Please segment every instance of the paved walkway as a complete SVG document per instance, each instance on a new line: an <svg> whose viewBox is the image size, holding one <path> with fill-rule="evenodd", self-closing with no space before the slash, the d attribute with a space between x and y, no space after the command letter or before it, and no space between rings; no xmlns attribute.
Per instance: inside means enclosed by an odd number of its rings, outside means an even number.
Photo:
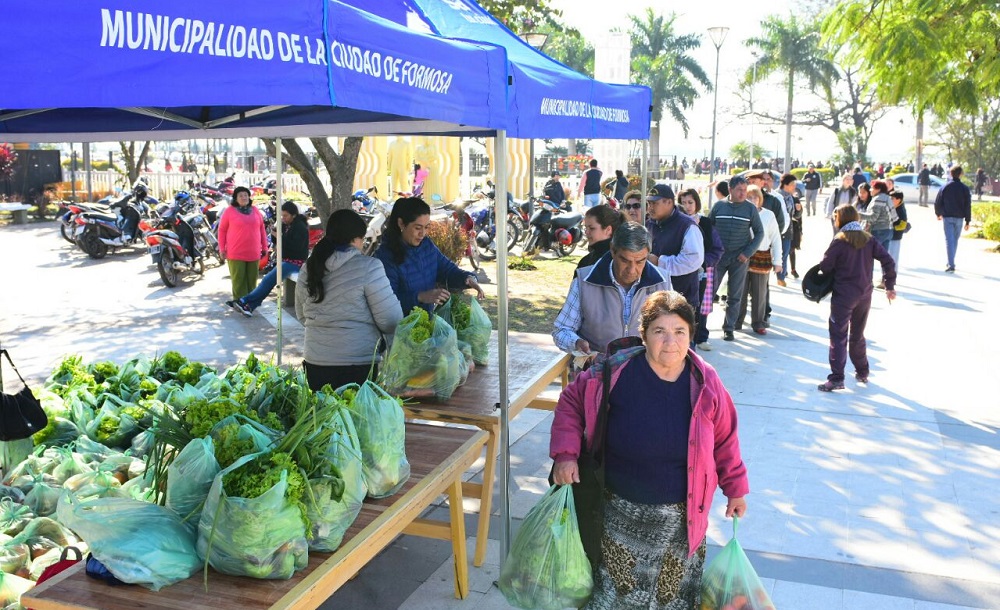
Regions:
<svg viewBox="0 0 1000 610"><path fill-rule="evenodd" d="M713 350L704 355L716 367L739 406L741 446L750 474L749 514L740 527L740 539L780 610L815 610L1000 608L1000 505L995 497L1000 477L1000 377L1000 333L992 322L1000 318L999 254L986 252L987 242L962 239L955 275L945 274L943 233L929 208L908 207L915 228L904 238L898 300L891 305L876 292L868 329L871 381L866 387L849 380L846 391L823 395L814 388L826 375L828 303L808 303L791 277L787 288L772 286L773 322L766 338L741 331L734 343L721 342L721 311L709 317ZM250 350L269 354L275 345L274 304L269 303L251 320L223 308L228 283L225 269L210 269L206 278L173 290L163 288L155 272L139 254L114 254L104 261L91 261L57 237L52 225L1 228L0 339L29 381L42 379L65 353L116 359L175 348L195 358L226 365ZM495 540L487 566L471 569L472 597L453 601L449 543L403 536L322 607L327 608L508 608L495 585L498 561ZM512 509L515 527L546 489L549 413L526 411L512 423ZM832 234L825 219L807 217L799 273L817 261ZM717 496L708 537L711 554L727 541L731 528L722 515L723 500ZM286 318L285 361L300 361L301 327Z"/></svg>

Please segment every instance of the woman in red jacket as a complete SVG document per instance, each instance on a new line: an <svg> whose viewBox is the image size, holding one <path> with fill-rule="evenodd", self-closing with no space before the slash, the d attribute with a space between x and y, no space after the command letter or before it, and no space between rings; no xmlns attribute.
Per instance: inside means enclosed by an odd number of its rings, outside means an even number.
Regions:
<svg viewBox="0 0 1000 610"><path fill-rule="evenodd" d="M238 300L253 291L257 284L260 259L266 256L268 247L263 216L251 203L250 192L248 188L241 186L234 189L231 205L223 211L219 224L218 239L220 252L227 262L230 273L233 301Z"/></svg>
<svg viewBox="0 0 1000 610"><path fill-rule="evenodd" d="M611 372L606 421L600 453L605 472L604 531L601 541L602 556L595 574L593 595L586 608L696 608L700 593L708 518L715 489L720 486L728 499L726 517L745 515L748 475L740 454L735 405L714 369L690 349L695 322L694 309L680 293L662 290L650 296L642 306L640 332L644 346L625 349L607 357ZM580 482L578 463L583 439L591 444L604 391L604 356L600 356L593 366L579 375L560 395L551 430L550 455L555 461L553 480L557 484Z"/></svg>
<svg viewBox="0 0 1000 610"><path fill-rule="evenodd" d="M819 265L824 275L833 274L834 280L829 321L829 359L831 371L826 382L817 386L820 391L827 392L844 389L844 371L848 354L855 368L857 381L867 383L870 370L866 352L864 333L871 305L873 270L874 261L878 260L882 267L882 280L888 300L894 301L896 273L894 261L886 249L861 227L859 211L851 205L840 205L834 211L834 224L839 229Z"/></svg>

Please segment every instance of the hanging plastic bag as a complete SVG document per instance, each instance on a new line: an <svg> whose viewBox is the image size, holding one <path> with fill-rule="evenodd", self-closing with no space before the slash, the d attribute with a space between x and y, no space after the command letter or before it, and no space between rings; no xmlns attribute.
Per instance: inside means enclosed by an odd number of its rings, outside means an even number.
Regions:
<svg viewBox="0 0 1000 610"><path fill-rule="evenodd" d="M492 329L492 324L489 317L476 299L459 294L453 294L449 300L437 310L437 314L448 322L455 329L458 341L464 341L471 346L473 362L477 365L487 365L489 360L489 346Z"/></svg>
<svg viewBox="0 0 1000 610"><path fill-rule="evenodd" d="M200 518L201 510L214 480L221 469L215 455L211 436L192 440L180 452L169 466L167 472L166 506L176 512L184 522L196 528Z"/></svg>
<svg viewBox="0 0 1000 610"><path fill-rule="evenodd" d="M266 459L267 454L253 454L242 457L216 476L205 503L198 526L197 549L200 556L219 572L232 575L272 579L286 579L308 564L308 551L302 514L298 506L286 497L289 488L287 471L282 473L280 481L255 498L241 498L227 495L224 486L226 477L256 459Z"/></svg>
<svg viewBox="0 0 1000 610"><path fill-rule="evenodd" d="M702 579L701 610L775 610L770 598L736 537L738 519L733 517L733 537L714 559L705 568Z"/></svg>
<svg viewBox="0 0 1000 610"><path fill-rule="evenodd" d="M90 547L90 552L117 578L126 583L142 585L155 591L190 577L202 567L194 545L194 537L191 531L183 525L177 515L165 507L125 498L103 498L80 502L68 493L61 498L57 512L59 519L84 539Z"/></svg>
<svg viewBox="0 0 1000 610"><path fill-rule="evenodd" d="M382 498L390 496L397 492L410 477L410 466L405 454L405 419L400 403L375 383L367 381L359 387L353 384L340 388L339 392L357 387L356 393L349 402L352 410L357 416L355 421L363 462L363 474L369 497ZM351 392L343 392L346 398Z"/></svg>
<svg viewBox="0 0 1000 610"><path fill-rule="evenodd" d="M458 350L456 332L446 321L437 315L429 316L425 309L416 308L397 325L392 345L383 364L381 375L383 387L392 394L404 397L448 399L463 380L462 369L467 367Z"/></svg>
<svg viewBox="0 0 1000 610"><path fill-rule="evenodd" d="M571 485L557 486L553 485L526 517L513 543L499 580L499 587L508 602L515 607L532 610L559 610L570 607L577 608L583 606L591 595L593 585L592 570L581 540Z"/></svg>
<svg viewBox="0 0 1000 610"><path fill-rule="evenodd" d="M367 490L363 474L363 460L359 440L351 415L345 408L337 414L341 424L332 436L326 457L337 475L311 479L309 483L311 494L307 504L307 515L311 523L309 542L310 549L325 552L333 552L339 547L347 530L360 512Z"/></svg>

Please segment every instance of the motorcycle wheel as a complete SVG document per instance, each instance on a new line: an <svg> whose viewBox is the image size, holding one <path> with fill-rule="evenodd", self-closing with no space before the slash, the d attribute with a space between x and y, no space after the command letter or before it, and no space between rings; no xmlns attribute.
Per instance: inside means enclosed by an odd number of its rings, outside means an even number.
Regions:
<svg viewBox="0 0 1000 610"><path fill-rule="evenodd" d="M60 234L63 239L71 243L76 244L76 240L72 233L73 233L73 225L68 225L64 223L60 223Z"/></svg>
<svg viewBox="0 0 1000 610"><path fill-rule="evenodd" d="M101 241L96 231L90 231L81 237L81 247L91 258L98 259L102 259L108 254L109 246Z"/></svg>
<svg viewBox="0 0 1000 610"><path fill-rule="evenodd" d="M173 264L175 260L175 253L170 249L165 247L158 262L157 266L160 277L165 285L172 288L177 286L179 282L179 270L173 268Z"/></svg>
<svg viewBox="0 0 1000 610"><path fill-rule="evenodd" d="M509 220L507 222L507 251L510 252L520 239L520 229L517 223Z"/></svg>
<svg viewBox="0 0 1000 610"><path fill-rule="evenodd" d="M563 257L568 256L576 249L577 243L574 242L569 245L564 245L561 243L557 243L556 249L558 254Z"/></svg>
<svg viewBox="0 0 1000 610"><path fill-rule="evenodd" d="M206 267L203 256L194 261L192 267L194 272L198 275L203 277L205 273Z"/></svg>
<svg viewBox="0 0 1000 610"><path fill-rule="evenodd" d="M496 256L495 240L491 241L491 243L485 247L480 245L479 244L474 235L470 238L475 241L474 246L478 252L479 258L486 261L491 261L495 260Z"/></svg>

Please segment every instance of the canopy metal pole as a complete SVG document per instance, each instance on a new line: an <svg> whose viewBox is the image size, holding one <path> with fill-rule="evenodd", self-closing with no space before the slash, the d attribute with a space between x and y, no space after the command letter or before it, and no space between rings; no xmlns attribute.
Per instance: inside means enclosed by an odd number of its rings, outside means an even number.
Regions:
<svg viewBox="0 0 1000 610"><path fill-rule="evenodd" d="M641 187L643 195L641 199L640 217L641 217L645 223L646 214L646 199L645 194L649 191L648 182L648 163L649 139L647 139L642 141L642 152L640 161Z"/></svg>
<svg viewBox="0 0 1000 610"><path fill-rule="evenodd" d="M497 130L494 153L496 190L494 202L495 210L497 253L498 323L499 401L500 415L500 437L497 441L501 458L500 477L500 497L501 516L500 527L500 565L501 569L510 551L511 543L510 499L510 453L509 430L508 345L508 329L507 242L507 143L505 130Z"/></svg>
<svg viewBox="0 0 1000 610"><path fill-rule="evenodd" d="M86 141L83 145L83 153L82 151L85 175L87 198L88 202L93 200L92 176L91 157L91 143Z"/></svg>
<svg viewBox="0 0 1000 610"><path fill-rule="evenodd" d="M283 203L283 191L282 176L283 172L282 139L277 137L275 147L276 153L275 157L277 169L276 184L276 215L275 228L276 232L275 239L276 275L277 301L277 334L276 363L278 367L282 365L282 315L283 303L282 248L281 227L282 223L281 210Z"/></svg>

